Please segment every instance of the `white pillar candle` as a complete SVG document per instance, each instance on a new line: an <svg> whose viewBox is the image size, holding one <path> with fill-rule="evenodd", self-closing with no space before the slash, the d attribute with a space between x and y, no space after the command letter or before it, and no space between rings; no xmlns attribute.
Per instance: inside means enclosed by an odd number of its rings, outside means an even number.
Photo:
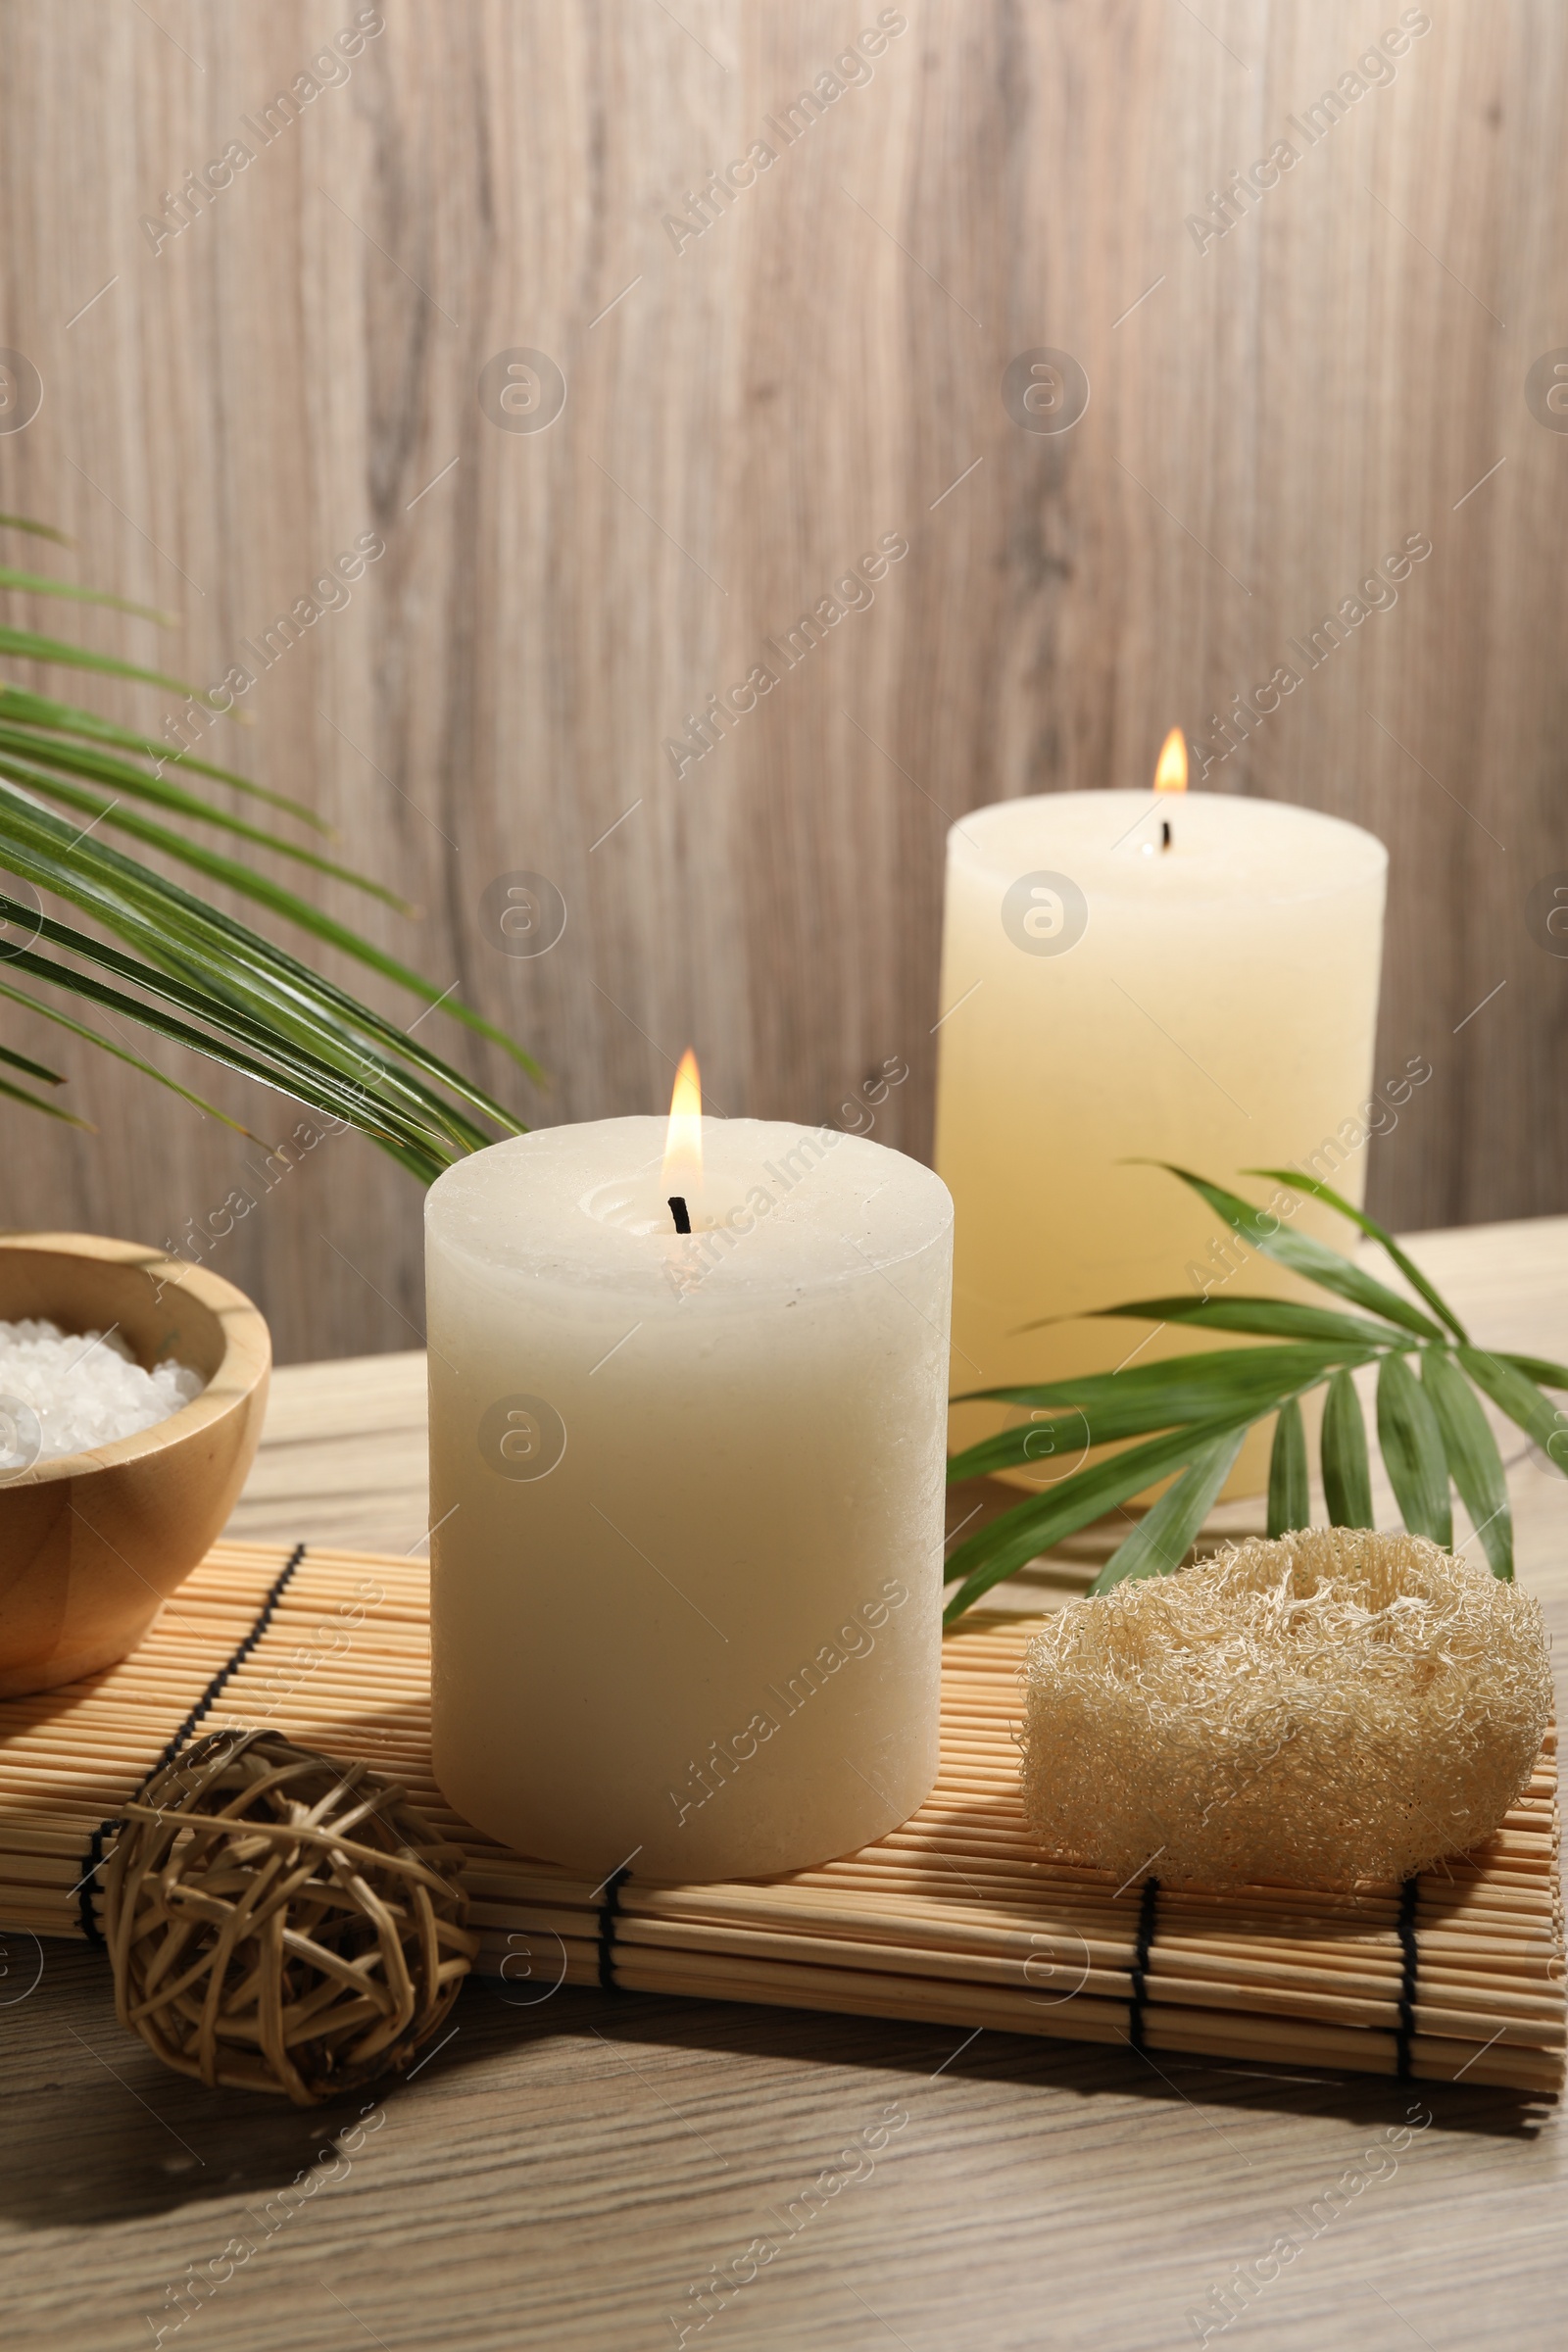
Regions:
<svg viewBox="0 0 1568 2352"><path fill-rule="evenodd" d="M937 1773L941 1566L953 1205L931 1170L862 1138L754 1120L700 1121L705 1170L679 1179L695 1229L677 1238L662 1167L665 1122L636 1116L535 1132L460 1161L430 1189L426 1216L431 1467L434 1764L442 1788L465 1817L511 1846L603 1878L619 1867L673 1881L762 1875L811 1865L868 1842L908 1818Z"/></svg>
<svg viewBox="0 0 1568 2352"><path fill-rule="evenodd" d="M956 1203L954 1393L1113 1370L1139 1343L1136 1325L1079 1320L1020 1333L1029 1322L1223 1283L1239 1256L1212 1253L1219 1223L1187 1187L1135 1159L1171 1160L1258 1200L1275 1189L1238 1176L1244 1166L1303 1164L1360 1204L1377 1008L1387 854L1375 837L1340 819L1260 799L1110 789L1019 799L965 815L949 834L935 1159ZM1004 1406L962 1406L954 1417L954 1444L967 1444L1008 1423ZM1256 1492L1266 1481L1266 1429L1248 1441L1227 1492ZM1305 1296L1289 1275L1252 1256L1235 1282L1238 1290ZM1202 1348L1205 1337L1170 1326L1138 1350L1137 1362ZM1344 1248L1345 1222L1308 1200L1294 1223ZM1018 1481L1044 1487L1075 1466L1053 1459Z"/></svg>

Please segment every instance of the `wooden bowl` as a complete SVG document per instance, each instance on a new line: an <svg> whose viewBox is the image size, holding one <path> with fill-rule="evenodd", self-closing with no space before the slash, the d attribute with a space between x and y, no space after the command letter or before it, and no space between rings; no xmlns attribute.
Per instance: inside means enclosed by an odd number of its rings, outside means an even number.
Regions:
<svg viewBox="0 0 1568 2352"><path fill-rule="evenodd" d="M170 1356L201 1373L207 1385L192 1402L154 1427L102 1447L23 1467L0 1467L0 1699L50 1690L96 1671L127 1655L224 1526L255 1455L265 1412L271 1350L266 1320L237 1289L211 1273L133 1243L86 1235L39 1233L0 1236L0 1321L46 1317L70 1334L117 1329L146 1370Z"/></svg>

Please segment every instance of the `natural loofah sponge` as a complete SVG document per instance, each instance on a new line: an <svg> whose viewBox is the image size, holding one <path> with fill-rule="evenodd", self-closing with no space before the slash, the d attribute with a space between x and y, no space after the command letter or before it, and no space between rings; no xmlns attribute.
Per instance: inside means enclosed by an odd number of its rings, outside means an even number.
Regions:
<svg viewBox="0 0 1568 2352"><path fill-rule="evenodd" d="M1249 1542L1173 1575L1138 1580L1063 1608L1029 1644L1022 1772L1025 1813L1049 1853L1132 1878L1147 1872L1169 1884L1222 1886L1270 1881L1332 1889L1401 1879L1491 1835L1530 1777L1551 1710L1551 1681L1538 1602L1518 1589L1416 1537L1329 1529Z"/></svg>

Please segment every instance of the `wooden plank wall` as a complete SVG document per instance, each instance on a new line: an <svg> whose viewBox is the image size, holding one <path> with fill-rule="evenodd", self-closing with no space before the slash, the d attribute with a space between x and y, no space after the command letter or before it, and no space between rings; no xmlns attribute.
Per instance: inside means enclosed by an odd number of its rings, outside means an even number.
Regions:
<svg viewBox="0 0 1568 2352"><path fill-rule="evenodd" d="M1143 780L1173 718L1200 737L1410 534L1433 551L1208 780L1353 815L1394 852L1382 1061L1426 1055L1436 1074L1372 1156L1373 1202L1409 1227L1563 1207L1565 963L1530 937L1527 893L1567 861L1561 563L1568 445L1526 372L1568 337L1568 174L1559 128L1568 21L1553 0L1399 10L1395 0L271 0L266 9L176 0L6 0L0 98L0 344L28 355L45 387L36 418L0 438L0 506L50 517L79 542L60 567L178 612L176 637L111 616L14 612L205 682L239 661L260 672L221 753L329 813L349 855L423 906L416 925L331 890L331 907L515 1028L556 1075L548 1098L474 1059L533 1118L662 1108L674 1056L695 1040L717 1108L823 1119L888 1056L909 1064L873 1132L918 1153L929 1147L943 842L948 816L1005 794ZM419 1314L418 1201L411 1182L353 1140L323 1147L263 1196L234 1137L85 1051L67 1059L96 1140L1 1112L0 1219L188 1239L236 1187L261 1197L208 1257L265 1302L285 1358L407 1346ZM677 764L664 747L865 553L908 551L717 748ZM1061 435L1019 429L999 391L1007 362L1040 346L1069 351L1089 376L1090 408ZM518 348L547 353L565 379L565 406L545 430L504 430L478 397L486 363ZM505 955L480 906L491 880L523 869L551 878L568 920L549 955ZM241 650L366 532L386 552L267 670ZM142 226L183 177L240 139L254 156L176 235ZM358 21L368 36L265 142L259 113ZM1297 154L1220 234L1210 193L1285 140ZM705 219L692 197L760 141L774 157ZM98 702L161 725L172 702L133 688ZM38 1052L42 1024L7 1010L6 1039ZM293 1115L263 1100L247 1112L270 1138ZM424 1034L466 1051L439 1014Z"/></svg>

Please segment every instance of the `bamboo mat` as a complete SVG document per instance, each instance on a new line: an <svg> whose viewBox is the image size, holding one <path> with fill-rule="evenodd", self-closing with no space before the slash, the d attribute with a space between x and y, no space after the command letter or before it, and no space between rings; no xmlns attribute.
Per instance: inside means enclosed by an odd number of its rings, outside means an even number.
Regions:
<svg viewBox="0 0 1568 2352"><path fill-rule="evenodd" d="M785 1879L678 1887L617 1875L602 1886L500 1848L453 1814L431 1778L428 1730L428 1568L420 1562L354 1552L226 1544L190 1575L131 1658L64 1691L0 1703L0 1929L98 1939L98 1883L117 1814L150 1771L197 1730L264 1723L346 1762L362 1757L392 1779L469 1858L465 1875L486 1970L519 2008L538 2005L563 1983L833 2011L1266 2061L1555 2092L1564 2074L1564 1965L1553 1732L1528 1788L1487 1845L1405 1884L1345 1897L1268 1886L1225 1895L1163 1888L1151 1878L1118 1891L1105 1875L1054 1863L1035 1848L1022 1823L1011 1724L1021 1707L1016 1669L1035 1619L972 1617L944 1643L942 1774L932 1797L905 1827L856 1855Z"/></svg>

